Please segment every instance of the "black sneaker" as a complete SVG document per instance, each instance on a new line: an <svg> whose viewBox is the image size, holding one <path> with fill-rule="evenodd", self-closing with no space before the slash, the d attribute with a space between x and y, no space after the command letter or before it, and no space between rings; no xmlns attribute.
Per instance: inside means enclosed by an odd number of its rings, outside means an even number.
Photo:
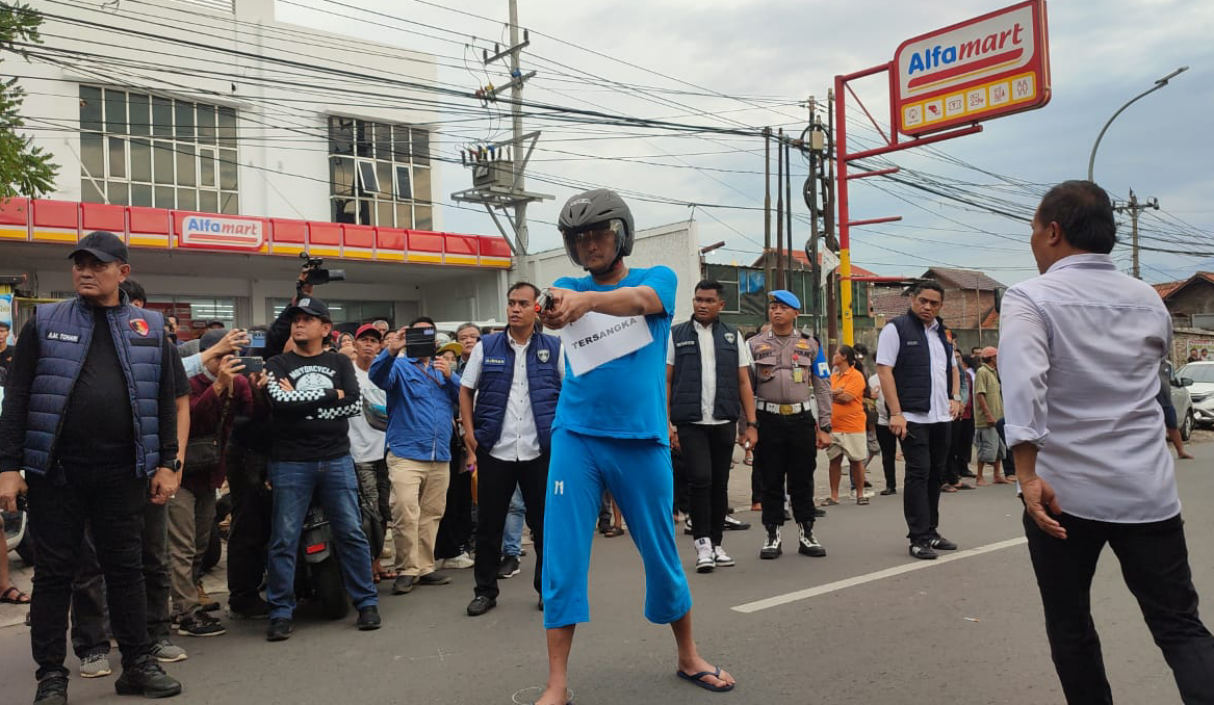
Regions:
<svg viewBox="0 0 1214 705"><path fill-rule="evenodd" d="M496 601L492 598L485 596L476 596L467 606L466 611L469 616L481 616L496 606Z"/></svg>
<svg viewBox="0 0 1214 705"><path fill-rule="evenodd" d="M780 527L772 525L767 527L767 536L759 554L761 559L776 559L782 554Z"/></svg>
<svg viewBox="0 0 1214 705"><path fill-rule="evenodd" d="M937 535L928 542L931 548L938 550L952 551L958 549L957 544L947 539Z"/></svg>
<svg viewBox="0 0 1214 705"><path fill-rule="evenodd" d="M507 579L513 577L521 572L520 562L517 556L508 555L503 557L497 572L498 579Z"/></svg>
<svg viewBox="0 0 1214 705"><path fill-rule="evenodd" d="M115 689L118 695L141 695L147 698L162 698L176 696L182 692L182 687L179 681L166 674L157 661L152 656L147 656L130 667L124 669L123 673L115 682Z"/></svg>
<svg viewBox="0 0 1214 705"><path fill-rule="evenodd" d="M268 619L269 615L269 606L267 602L259 598L256 602L246 604L235 605L229 601L228 614L230 618L242 620L261 620Z"/></svg>
<svg viewBox="0 0 1214 705"><path fill-rule="evenodd" d="M685 516L683 523L684 525L684 535L693 535L693 528L691 519L689 514Z"/></svg>
<svg viewBox="0 0 1214 705"><path fill-rule="evenodd" d="M56 672L48 675L39 680L33 705L67 705L68 676Z"/></svg>
<svg viewBox="0 0 1214 705"><path fill-rule="evenodd" d="M920 559L929 560L937 559L938 555L927 542L923 543L912 543L909 547L908 551L910 556Z"/></svg>
<svg viewBox="0 0 1214 705"><path fill-rule="evenodd" d="M822 557L826 556L826 550L816 539L813 533L811 524L804 522L800 526L798 545L798 552L804 555L815 557Z"/></svg>
<svg viewBox="0 0 1214 705"><path fill-rule="evenodd" d="M883 496L889 496L898 494L896 488L887 488L882 490L879 494Z"/></svg>
<svg viewBox="0 0 1214 705"><path fill-rule="evenodd" d="M815 507L813 511L814 516L816 519L825 517L828 513L823 509Z"/></svg>
<svg viewBox="0 0 1214 705"><path fill-rule="evenodd" d="M450 584L451 578L447 576L439 574L435 572L431 572L417 578L416 584L425 586L426 585L433 586Z"/></svg>
<svg viewBox="0 0 1214 705"><path fill-rule="evenodd" d="M365 631L377 630L381 627L382 621L376 605L370 605L359 609L359 614L356 623L358 630Z"/></svg>
<svg viewBox="0 0 1214 705"><path fill-rule="evenodd" d="M219 636L225 634L226 630L218 620L204 612L199 611L191 615L183 616L177 628L177 634L184 636L203 637Z"/></svg>
<svg viewBox="0 0 1214 705"><path fill-rule="evenodd" d="M406 575L401 575L394 580L392 591L393 594L398 595L406 594L411 592L417 579L416 576Z"/></svg>
<svg viewBox="0 0 1214 705"><path fill-rule="evenodd" d="M724 529L729 530L747 530L751 527L750 523L744 522L735 518L731 514L726 514L724 522Z"/></svg>
<svg viewBox="0 0 1214 705"><path fill-rule="evenodd" d="M292 619L282 618L271 618L269 624L266 635L267 641L275 642L287 640L291 635L293 631Z"/></svg>

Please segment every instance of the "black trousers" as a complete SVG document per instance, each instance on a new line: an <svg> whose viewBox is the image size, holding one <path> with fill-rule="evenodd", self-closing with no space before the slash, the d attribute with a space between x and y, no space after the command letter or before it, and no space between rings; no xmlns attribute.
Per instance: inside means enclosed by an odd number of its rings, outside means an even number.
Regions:
<svg viewBox="0 0 1214 705"><path fill-rule="evenodd" d="M510 503L516 488L521 490L526 511L526 523L532 530L536 560L533 583L536 592L541 593L544 511L549 459L548 452L531 461L506 462L492 457L487 450L478 447L478 520L476 529L475 594L495 599L499 594L497 573L501 560L501 549L504 527Z"/></svg>
<svg viewBox="0 0 1214 705"><path fill-rule="evenodd" d="M938 536L937 530L939 522L939 501L951 440L951 422L924 424L907 422L907 436L901 442L905 465L903 501L905 518L908 526L908 538L913 542L922 542Z"/></svg>
<svg viewBox="0 0 1214 705"><path fill-rule="evenodd" d="M683 451L679 451L671 448L671 456L674 484L674 512L685 514L691 514L691 494L687 469L687 458Z"/></svg>
<svg viewBox="0 0 1214 705"><path fill-rule="evenodd" d="M249 610L261 602L259 591L266 571L267 551L271 531L272 493L265 486L268 458L264 455L233 443L228 445L227 475L232 503L232 515L229 533L227 559L227 576L229 592L229 606L238 612Z"/></svg>
<svg viewBox="0 0 1214 705"><path fill-rule="evenodd" d="M71 640L74 653L81 659L94 654L107 654L111 651L105 604L105 587L104 576L99 565L91 537L87 529L82 543L80 569L72 583L71 620Z"/></svg>
<svg viewBox="0 0 1214 705"><path fill-rule="evenodd" d="M975 433L974 420L970 419L955 419L951 424L952 430L948 460L945 472L944 483L956 485L968 470Z"/></svg>
<svg viewBox="0 0 1214 705"><path fill-rule="evenodd" d="M148 480L138 477L133 468L69 467L58 480L32 474L28 479L31 529L38 558L30 613L32 650L39 680L50 673L68 674L64 666L72 582L78 573L86 527L90 529L107 588L106 592L112 629L121 651L124 668L150 656L142 551L144 509L148 502Z"/></svg>
<svg viewBox="0 0 1214 705"><path fill-rule="evenodd" d="M1008 451L1003 461L1002 467L1005 477L1011 477L1015 475L1015 464L1013 454L1008 446ZM996 423L996 429L1000 438L1006 447L1005 423L1005 419L1001 418Z"/></svg>
<svg viewBox="0 0 1214 705"><path fill-rule="evenodd" d="M877 424L876 429L876 437L881 450L881 458L885 481L886 489L896 489L897 485L895 469L897 446L897 439L886 425Z"/></svg>
<svg viewBox="0 0 1214 705"><path fill-rule="evenodd" d="M806 412L794 415L782 415L758 411L759 438L755 453L755 462L762 474L762 523L766 526L779 526L784 524L784 492L786 481L795 521L812 525L814 521L813 493L817 454L816 442L816 423L811 413Z"/></svg>
<svg viewBox="0 0 1214 705"><path fill-rule="evenodd" d="M445 512L440 522L435 542L435 559L454 558L472 546L473 530L471 481L472 473L463 471L464 455L461 444L461 451L450 463L450 482L447 490Z"/></svg>
<svg viewBox="0 0 1214 705"><path fill-rule="evenodd" d="M721 545L725 518L728 508L728 485L736 427L736 423L724 423L715 425L679 424L677 428L685 474L687 479L690 514L694 539L710 538L713 545Z"/></svg>
<svg viewBox="0 0 1214 705"><path fill-rule="evenodd" d="M1118 524L1088 520L1064 514L1056 519L1068 530L1065 541L1049 536L1025 513L1023 519L1030 553L1043 603L1048 638L1055 665L1068 705L1111 705L1113 700L1106 676L1099 639L1091 615L1090 588L1099 555L1107 542L1118 558L1125 582L1138 601L1147 625L1172 671L1185 705L1208 705L1214 702L1214 638L1198 618L1198 598L1191 577L1181 515L1157 522L1138 524Z"/></svg>

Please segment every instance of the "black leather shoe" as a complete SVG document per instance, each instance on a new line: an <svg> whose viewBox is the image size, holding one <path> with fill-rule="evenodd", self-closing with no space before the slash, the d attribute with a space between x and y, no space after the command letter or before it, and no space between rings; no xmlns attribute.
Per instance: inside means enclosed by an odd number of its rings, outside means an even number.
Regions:
<svg viewBox="0 0 1214 705"><path fill-rule="evenodd" d="M176 696L182 692L182 687L180 682L165 673L155 658L148 656L123 671L122 675L115 681L115 690L120 695L141 695L147 698L162 698Z"/></svg>
<svg viewBox="0 0 1214 705"><path fill-rule="evenodd" d="M421 585L445 585L451 583L451 578L447 576L441 575L435 572L431 572L421 576L416 580L416 584Z"/></svg>
<svg viewBox="0 0 1214 705"><path fill-rule="evenodd" d="M393 594L398 595L406 594L412 591L417 577L408 575L401 575L394 580L392 591Z"/></svg>
<svg viewBox="0 0 1214 705"><path fill-rule="evenodd" d="M371 605L359 609L359 615L356 622L357 628L362 631L378 630L382 626L382 621L378 611L377 606Z"/></svg>
<svg viewBox="0 0 1214 705"><path fill-rule="evenodd" d="M959 549L956 543L940 536L937 536L929 541L929 545L936 550L942 550L951 551Z"/></svg>
<svg viewBox="0 0 1214 705"><path fill-rule="evenodd" d="M466 611L469 616L479 616L484 614L496 606L496 601L492 598L485 596L476 596L467 606Z"/></svg>
<svg viewBox="0 0 1214 705"><path fill-rule="evenodd" d="M821 518L826 517L827 513L824 509L818 508L814 508L813 513L815 518Z"/></svg>
<svg viewBox="0 0 1214 705"><path fill-rule="evenodd" d="M67 705L68 676L57 673L52 673L39 680L33 705Z"/></svg>
<svg viewBox="0 0 1214 705"><path fill-rule="evenodd" d="M266 638L270 642L284 641L289 638L293 631L293 625L291 619L281 618L272 618L267 629Z"/></svg>
<svg viewBox="0 0 1214 705"><path fill-rule="evenodd" d="M883 496L889 496L898 494L896 488L887 488L878 493Z"/></svg>

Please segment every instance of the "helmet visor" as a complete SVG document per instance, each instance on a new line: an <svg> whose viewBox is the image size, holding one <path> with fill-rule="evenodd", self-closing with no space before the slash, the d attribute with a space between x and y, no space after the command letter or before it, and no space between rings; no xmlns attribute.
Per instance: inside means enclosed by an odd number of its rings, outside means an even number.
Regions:
<svg viewBox="0 0 1214 705"><path fill-rule="evenodd" d="M621 253L626 231L626 225L622 219L612 219L608 221L590 224L576 229L566 230L563 234L568 255L574 264L590 269L604 269L613 265Z"/></svg>

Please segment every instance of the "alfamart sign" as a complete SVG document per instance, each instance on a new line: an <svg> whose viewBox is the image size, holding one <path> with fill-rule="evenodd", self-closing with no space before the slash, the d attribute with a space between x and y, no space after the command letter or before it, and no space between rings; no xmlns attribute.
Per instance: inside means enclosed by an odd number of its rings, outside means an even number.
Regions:
<svg viewBox="0 0 1214 705"><path fill-rule="evenodd" d="M262 219L217 216L209 214L186 214L178 220L180 246L189 248L243 250L258 250L264 244L266 224Z"/></svg>
<svg viewBox="0 0 1214 705"><path fill-rule="evenodd" d="M1050 99L1048 43L1044 0L1031 0L907 40L897 49L891 69L893 116L899 133L916 135L1044 106Z"/></svg>

